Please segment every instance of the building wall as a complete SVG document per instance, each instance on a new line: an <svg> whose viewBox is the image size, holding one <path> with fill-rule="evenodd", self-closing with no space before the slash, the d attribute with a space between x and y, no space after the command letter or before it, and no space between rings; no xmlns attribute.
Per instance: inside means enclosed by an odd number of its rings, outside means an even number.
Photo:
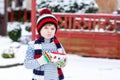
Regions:
<svg viewBox="0 0 120 80"><path fill-rule="evenodd" d="M118 0L118 9L120 9L120 0Z"/></svg>
<svg viewBox="0 0 120 80"><path fill-rule="evenodd" d="M118 3L119 2L120 4L120 1L120 0L95 0L98 5L99 9L99 13L111 13L119 8L118 7L119 3L118 5Z"/></svg>

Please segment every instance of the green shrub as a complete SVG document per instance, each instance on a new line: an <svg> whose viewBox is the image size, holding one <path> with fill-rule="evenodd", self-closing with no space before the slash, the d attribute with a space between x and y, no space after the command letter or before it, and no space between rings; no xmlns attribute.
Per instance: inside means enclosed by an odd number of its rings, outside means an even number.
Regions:
<svg viewBox="0 0 120 80"><path fill-rule="evenodd" d="M3 53L2 56L4 58L14 58L15 57L14 54Z"/></svg>
<svg viewBox="0 0 120 80"><path fill-rule="evenodd" d="M38 12L40 11L38 10L45 7L51 9L53 13L54 12L67 13L97 13L98 11L98 7L96 3L97 2L92 1L88 3L87 4L84 0L80 2L78 1L74 1L74 2L71 0L68 1L67 3L62 0L59 0L59 2L50 0L47 1L43 0L37 5Z"/></svg>
<svg viewBox="0 0 120 80"><path fill-rule="evenodd" d="M97 13L98 12L98 8L94 6L96 5L92 2L87 6L91 6L87 8L89 9L86 9L85 13Z"/></svg>
<svg viewBox="0 0 120 80"><path fill-rule="evenodd" d="M5 49L2 54L1 56L4 58L14 58L15 57L13 47L9 47L9 49Z"/></svg>
<svg viewBox="0 0 120 80"><path fill-rule="evenodd" d="M31 26L26 26L25 29L26 31L31 32Z"/></svg>
<svg viewBox="0 0 120 80"><path fill-rule="evenodd" d="M16 25L12 30L8 31L8 34L9 38L13 40L14 41L18 41L21 36L21 29L20 25Z"/></svg>

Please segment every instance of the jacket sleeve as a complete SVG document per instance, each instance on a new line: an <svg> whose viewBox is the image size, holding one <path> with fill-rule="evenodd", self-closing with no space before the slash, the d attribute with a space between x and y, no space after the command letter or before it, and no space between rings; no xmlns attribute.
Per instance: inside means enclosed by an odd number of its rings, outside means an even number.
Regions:
<svg viewBox="0 0 120 80"><path fill-rule="evenodd" d="M35 43L32 42L28 44L28 49L27 47L26 55L24 61L24 66L29 69L32 69L37 68L41 66L36 58L35 60L34 57L34 45L33 44Z"/></svg>

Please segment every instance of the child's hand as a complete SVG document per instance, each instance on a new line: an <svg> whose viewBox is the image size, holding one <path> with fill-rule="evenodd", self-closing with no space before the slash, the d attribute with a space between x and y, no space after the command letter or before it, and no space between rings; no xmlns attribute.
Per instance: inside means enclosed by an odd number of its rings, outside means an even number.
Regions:
<svg viewBox="0 0 120 80"><path fill-rule="evenodd" d="M49 55L47 54L49 53L44 52L41 57L37 59L38 61L41 65L45 64L49 64L51 61L51 59Z"/></svg>
<svg viewBox="0 0 120 80"><path fill-rule="evenodd" d="M66 54L58 53L59 52L54 52L50 53L44 52L41 57L37 59L38 61L41 65L44 64L49 64L51 61L51 63L55 63L57 67L61 68L65 66L66 62Z"/></svg>
<svg viewBox="0 0 120 80"><path fill-rule="evenodd" d="M43 53L44 58L48 64L49 62L50 64L51 60L50 55L46 52Z"/></svg>
<svg viewBox="0 0 120 80"><path fill-rule="evenodd" d="M61 68L65 66L66 62L66 54L64 54L56 52L51 52L53 53L49 53L51 60L51 62L55 63L57 66L57 67Z"/></svg>
<svg viewBox="0 0 120 80"><path fill-rule="evenodd" d="M66 63L66 59L62 59L64 60L61 60L57 62L56 63L57 67L61 68L65 67Z"/></svg>

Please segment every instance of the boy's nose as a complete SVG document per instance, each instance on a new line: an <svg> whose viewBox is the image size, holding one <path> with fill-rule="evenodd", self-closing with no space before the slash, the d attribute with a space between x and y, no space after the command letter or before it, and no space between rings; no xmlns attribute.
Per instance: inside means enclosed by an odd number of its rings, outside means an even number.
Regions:
<svg viewBox="0 0 120 80"><path fill-rule="evenodd" d="M49 29L48 28L48 32L51 32L53 30Z"/></svg>

